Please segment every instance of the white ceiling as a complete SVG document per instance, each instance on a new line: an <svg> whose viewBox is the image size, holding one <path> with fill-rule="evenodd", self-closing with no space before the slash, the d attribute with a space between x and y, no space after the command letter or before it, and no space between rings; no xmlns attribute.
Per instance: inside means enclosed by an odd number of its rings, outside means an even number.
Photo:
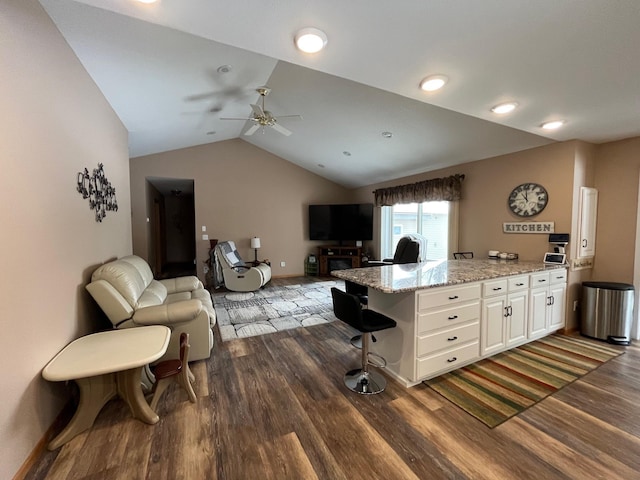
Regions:
<svg viewBox="0 0 640 480"><path fill-rule="evenodd" d="M636 0L379 0L259 0L161 0L149 6L132 0L39 0L130 132L130 157L139 156L238 137L342 185L356 187L573 138L598 143L640 135L640 54L640 1ZM266 84L274 90L266 99L268 109L276 115L301 114L303 119L282 119L279 123L294 133L288 137L268 128L251 136L243 136L250 123L220 120L220 117L247 117L258 98L255 88ZM315 55L302 54L292 45L296 30L309 25L325 30L329 40L325 50ZM422 77L437 73L449 75L450 81L441 91L428 94L417 88ZM519 108L508 116L493 115L489 107L507 99L519 102ZM567 125L551 134L540 128L542 121L564 119ZM233 66L227 74L216 71L222 65ZM391 139L381 137L383 130L394 133Z"/></svg>

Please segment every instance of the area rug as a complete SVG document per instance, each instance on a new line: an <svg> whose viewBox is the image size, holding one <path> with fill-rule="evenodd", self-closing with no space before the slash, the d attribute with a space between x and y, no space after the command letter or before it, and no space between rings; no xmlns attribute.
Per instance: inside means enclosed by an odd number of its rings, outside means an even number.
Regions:
<svg viewBox="0 0 640 480"><path fill-rule="evenodd" d="M447 399L490 427L493 428L624 352L601 343L585 339L554 334L499 354L424 382L431 388Z"/></svg>
<svg viewBox="0 0 640 480"><path fill-rule="evenodd" d="M212 297L220 333L223 341L278 332L284 330L311 326L335 321L330 288L336 286L344 290L344 282L329 280L303 284L276 286L271 284L253 293L227 292L213 293Z"/></svg>

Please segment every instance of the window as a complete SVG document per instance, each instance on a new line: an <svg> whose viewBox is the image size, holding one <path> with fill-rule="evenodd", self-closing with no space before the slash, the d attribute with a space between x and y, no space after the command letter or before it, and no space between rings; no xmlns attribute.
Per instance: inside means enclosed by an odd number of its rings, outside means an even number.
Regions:
<svg viewBox="0 0 640 480"><path fill-rule="evenodd" d="M381 218L381 258L393 258L397 243L402 236L412 233L417 233L427 238L427 245L426 260L444 260L450 258L457 247L457 202L435 201L418 204L414 203L410 204L398 204L391 207L382 207Z"/></svg>

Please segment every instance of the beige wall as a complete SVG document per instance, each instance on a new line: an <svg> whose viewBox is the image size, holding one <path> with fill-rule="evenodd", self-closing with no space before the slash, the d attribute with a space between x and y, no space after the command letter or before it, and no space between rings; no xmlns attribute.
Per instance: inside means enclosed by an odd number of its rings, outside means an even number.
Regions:
<svg viewBox="0 0 640 480"><path fill-rule="evenodd" d="M522 260L542 260L544 253L549 251L548 234L504 234L502 226L503 222L518 222L523 220L508 209L507 199L512 189L521 183L534 182L542 184L548 191L549 203L543 212L531 220L555 222L555 232L562 233L567 232L571 234L571 251L573 251L577 232L577 193L580 186L593 186L594 146L582 142L573 141L549 145L511 154L473 162L357 189L353 195L360 201L373 201L373 189L408 183L460 173L465 175L463 186L463 197L459 205L459 239L458 250L475 252L477 256L485 256L489 250L516 252ZM570 330L578 328L578 312L573 311L573 302L580 297L580 283L591 276L591 270L568 273L567 326ZM372 248L378 253L377 239Z"/></svg>
<svg viewBox="0 0 640 480"><path fill-rule="evenodd" d="M577 141L550 145L512 154L469 163L361 188L353 193L359 201L373 201L373 189L408 183L460 173L466 175L463 184L463 197L460 203L460 213L459 250L472 251L481 256L489 250L516 252L522 260L541 260L549 246L547 234L505 234L502 230L503 222L515 222L524 220L510 212L506 200L514 187L524 182L536 182L542 184L549 193L549 204L541 214L535 217L532 221L554 221L556 232L570 232L572 227L573 168ZM377 253L377 243L374 247Z"/></svg>
<svg viewBox="0 0 640 480"><path fill-rule="evenodd" d="M68 398L68 389L61 383L52 384L41 379L41 371L48 361L71 340L96 328L95 307L83 289L94 266L106 259L131 253L131 239L127 132L42 8L36 0L2 0L0 7L0 154L0 201L1 247L0 305L2 328L0 344L0 363L3 367L0 418L0 479L12 478L51 424ZM103 162L106 176L116 188L120 211L108 214L101 224L96 223L86 201L76 191L76 175L86 167L91 171Z"/></svg>
<svg viewBox="0 0 640 480"><path fill-rule="evenodd" d="M595 186L598 190L598 216L596 238L596 256L594 272L594 280L633 283L633 264L637 241L635 237L638 205L638 186L640 170L640 137L604 144L597 147L597 158L595 172Z"/></svg>
<svg viewBox="0 0 640 480"><path fill-rule="evenodd" d="M338 185L239 139L236 139L132 159L130 165L133 218L133 248L135 253L148 258L147 202L145 195L145 177L193 179L195 183L196 232L198 276L204 280L203 266L209 255L209 242L201 240L201 227L205 225L210 239L234 240L244 260L254 259L254 251L250 248L249 239L254 236L260 237L262 246L258 253L259 259L270 259L274 276L287 276L304 274L304 258L320 243L308 241L307 205L313 203L341 203L349 200L349 191ZM283 268L279 265L282 260L287 265Z"/></svg>

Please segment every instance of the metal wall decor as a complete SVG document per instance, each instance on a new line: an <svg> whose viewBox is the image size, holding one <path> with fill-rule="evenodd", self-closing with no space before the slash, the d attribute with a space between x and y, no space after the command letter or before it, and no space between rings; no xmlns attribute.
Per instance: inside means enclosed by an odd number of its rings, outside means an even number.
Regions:
<svg viewBox="0 0 640 480"><path fill-rule="evenodd" d="M86 167L83 172L78 172L77 181L77 191L82 195L83 199L88 199L90 209L95 211L95 218L97 222L101 222L106 215L106 211L118 211L118 206L114 188L105 176L104 171L103 164L100 163L90 176Z"/></svg>

